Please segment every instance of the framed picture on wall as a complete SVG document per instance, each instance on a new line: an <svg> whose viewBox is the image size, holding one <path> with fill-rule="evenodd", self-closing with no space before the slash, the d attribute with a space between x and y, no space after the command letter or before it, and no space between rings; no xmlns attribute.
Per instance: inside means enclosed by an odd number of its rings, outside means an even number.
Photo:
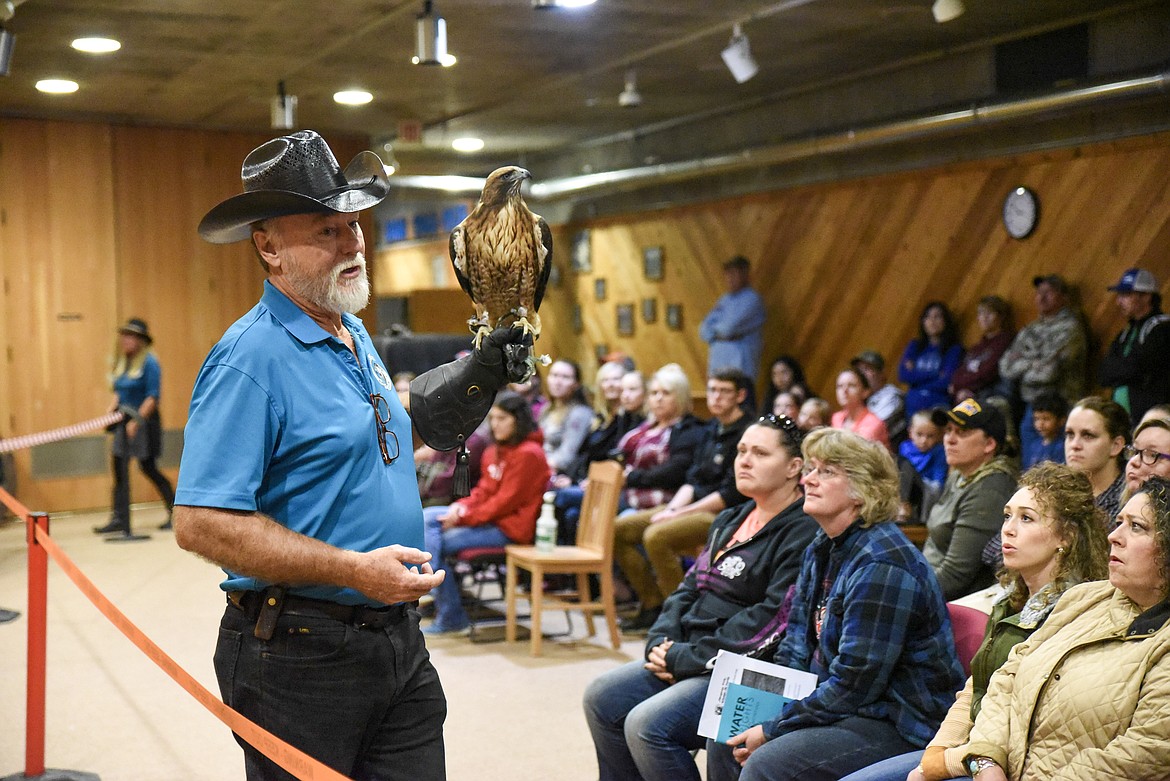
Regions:
<svg viewBox="0 0 1170 781"><path fill-rule="evenodd" d="M583 317L582 308L579 304L575 304L572 308L571 322L574 333L579 334L583 332Z"/></svg>
<svg viewBox="0 0 1170 781"><path fill-rule="evenodd" d="M559 265L554 263L549 270L548 285L555 288L560 288L562 285L562 277Z"/></svg>
<svg viewBox="0 0 1170 781"><path fill-rule="evenodd" d="M619 304L616 308L616 322L618 334L622 336L632 336L634 333L634 304Z"/></svg>
<svg viewBox="0 0 1170 781"><path fill-rule="evenodd" d="M666 325L672 330L682 330L683 324L683 313L681 304L667 304L665 312Z"/></svg>
<svg viewBox="0 0 1170 781"><path fill-rule="evenodd" d="M594 283L594 290L595 300L599 302L605 301L607 296L607 283L605 278L597 278Z"/></svg>
<svg viewBox="0 0 1170 781"><path fill-rule="evenodd" d="M645 278L652 281L661 281L663 278L663 255L661 246L645 247L642 252L643 256L643 265Z"/></svg>
<svg viewBox="0 0 1170 781"><path fill-rule="evenodd" d="M607 343L599 343L595 345L595 355L597 362L599 365L605 362L605 357L611 352Z"/></svg>
<svg viewBox="0 0 1170 781"><path fill-rule="evenodd" d="M581 273L589 273L591 269L591 238L589 229L583 229L573 235L571 253L571 267L574 272Z"/></svg>
<svg viewBox="0 0 1170 781"><path fill-rule="evenodd" d="M641 303L641 308L642 318L645 323L650 324L656 322L657 316L657 299L653 298L644 298Z"/></svg>

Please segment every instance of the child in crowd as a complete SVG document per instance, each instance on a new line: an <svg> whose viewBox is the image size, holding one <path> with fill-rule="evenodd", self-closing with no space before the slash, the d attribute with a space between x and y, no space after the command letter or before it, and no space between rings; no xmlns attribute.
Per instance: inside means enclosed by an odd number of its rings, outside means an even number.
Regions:
<svg viewBox="0 0 1170 781"><path fill-rule="evenodd" d="M800 408L797 423L800 430L806 433L816 428L827 425L830 415L830 404L825 400L818 397L812 397L804 402Z"/></svg>
<svg viewBox="0 0 1170 781"><path fill-rule="evenodd" d="M795 421L799 416L799 409L800 405L795 394L791 392L782 392L775 395L771 412L776 415L783 415Z"/></svg>
<svg viewBox="0 0 1170 781"><path fill-rule="evenodd" d="M1056 392L1046 392L1039 395L1033 402L1033 425L1038 437L1023 454L1022 469L1026 470L1043 460L1059 464L1065 463L1064 446L1064 429L1069 410L1068 402Z"/></svg>
<svg viewBox="0 0 1170 781"><path fill-rule="evenodd" d="M907 439L899 445L900 505L897 521L906 522L922 517L924 509L929 512L929 507L940 494L947 475L947 464L942 439L943 430L934 420L934 409L921 409L911 416Z"/></svg>

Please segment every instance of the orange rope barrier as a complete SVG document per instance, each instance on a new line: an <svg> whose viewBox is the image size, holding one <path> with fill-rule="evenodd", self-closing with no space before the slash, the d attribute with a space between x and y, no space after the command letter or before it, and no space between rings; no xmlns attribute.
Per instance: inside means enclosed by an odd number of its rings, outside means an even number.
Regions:
<svg viewBox="0 0 1170 781"><path fill-rule="evenodd" d="M30 719L39 712L40 727L37 731L31 723L26 740L26 776L31 778L44 773L44 699L45 633L44 616L47 585L41 572L34 584L34 570L43 570L43 566L33 566L33 558L47 553L84 595L111 623L154 663L217 718L267 757L302 781L349 781L346 777L260 727L228 706L182 668L118 609L58 546L48 532L48 516L32 514L12 496L0 488L0 501L24 519L27 525L30 550L29 672L28 715ZM43 620L33 621L38 612ZM39 601L39 610L33 601Z"/></svg>

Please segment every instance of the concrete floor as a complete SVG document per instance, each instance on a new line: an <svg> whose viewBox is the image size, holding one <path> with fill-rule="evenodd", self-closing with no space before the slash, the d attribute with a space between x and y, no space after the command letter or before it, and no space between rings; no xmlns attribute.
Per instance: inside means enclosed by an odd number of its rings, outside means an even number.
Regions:
<svg viewBox="0 0 1170 781"><path fill-rule="evenodd" d="M78 590L54 562L50 560L46 766L92 773L116 781L219 781L243 778L241 753L230 731L133 646ZM447 691L450 710L445 732L448 749L448 774L450 779L547 779L578 781L597 778L596 762L579 703L585 687L594 676L642 654L641 640L629 637L617 653L599 638L587 639L578 617L572 637L546 642L544 657L531 659L526 644L470 644L466 638L441 638L428 642ZM107 513L54 516L50 532L61 548L127 617L205 687L218 694L211 659L216 629L223 607L218 568L177 548L170 533L154 531L163 518L162 507L135 507L134 528L153 537L144 542L109 544L91 532L91 527L105 522ZM0 680L0 778L24 770L26 651L27 621L23 618L0 626L0 656L5 674ZM0 606L26 611L28 602L24 524L10 521L0 525ZM547 632L565 630L563 614L546 617Z"/></svg>

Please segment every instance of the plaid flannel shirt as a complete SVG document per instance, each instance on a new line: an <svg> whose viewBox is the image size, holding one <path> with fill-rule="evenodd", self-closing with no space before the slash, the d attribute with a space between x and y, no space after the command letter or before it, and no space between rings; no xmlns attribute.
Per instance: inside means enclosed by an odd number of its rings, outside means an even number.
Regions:
<svg viewBox="0 0 1170 781"><path fill-rule="evenodd" d="M820 684L810 696L787 705L778 718L764 727L769 738L797 729L830 724L853 715L891 721L910 744L924 747L936 731L964 680L957 658L949 616L938 583L925 559L893 523L880 523L864 529L859 522L832 540L821 530L804 554L786 634L773 659L776 663L819 674ZM816 632L819 604L824 604L819 643ZM825 582L829 592L814 604Z"/></svg>

